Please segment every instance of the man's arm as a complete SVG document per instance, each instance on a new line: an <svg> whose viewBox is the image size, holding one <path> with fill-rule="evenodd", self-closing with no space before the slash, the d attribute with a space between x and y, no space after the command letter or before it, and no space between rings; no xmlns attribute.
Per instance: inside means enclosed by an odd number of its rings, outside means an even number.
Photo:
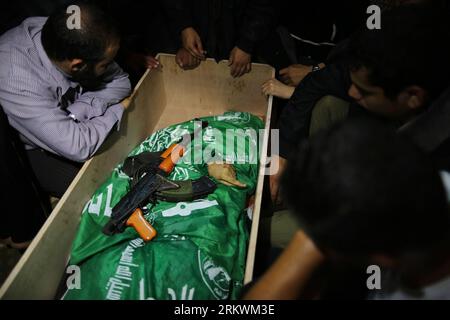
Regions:
<svg viewBox="0 0 450 320"><path fill-rule="evenodd" d="M273 265L266 272L259 281L256 282L243 297L246 300L287 300L298 299L309 282L314 272L325 261L325 257L319 250L308 236L302 231L298 231L294 236L290 243Z"/></svg>
<svg viewBox="0 0 450 320"><path fill-rule="evenodd" d="M79 121L84 122L103 115L106 112L107 108L117 104L130 94L131 86L128 76L128 74L123 71L115 61L108 68L104 77L104 82L102 86L99 90L86 92L82 94L78 100L67 108Z"/></svg>
<svg viewBox="0 0 450 320"><path fill-rule="evenodd" d="M313 109L316 103L325 96L330 95L349 101L351 100L347 93L351 83L349 71L347 66L338 64L340 65L330 65L323 69L310 74L303 80L295 90L292 97L283 109L279 122L280 136L280 156L287 159L290 151L294 147L303 139L309 136L309 128Z"/></svg>
<svg viewBox="0 0 450 320"><path fill-rule="evenodd" d="M67 113L59 107L57 102L47 88L38 83L31 83L29 79L14 77L0 80L0 102L6 114L11 125L30 141L39 147L74 161L82 162L93 156L100 147L113 127L118 123L122 116L125 107L120 103L109 107L103 114L85 121L74 121ZM72 107L78 110L91 107L85 103L77 101Z"/></svg>

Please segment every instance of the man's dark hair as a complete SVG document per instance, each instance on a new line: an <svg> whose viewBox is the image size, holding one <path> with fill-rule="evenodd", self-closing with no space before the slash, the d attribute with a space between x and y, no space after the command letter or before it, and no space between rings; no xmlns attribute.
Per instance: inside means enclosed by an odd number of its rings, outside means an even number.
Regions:
<svg viewBox="0 0 450 320"><path fill-rule="evenodd" d="M432 99L437 97L450 83L450 15L439 6L422 4L403 6L381 13L381 30L370 30L365 28L355 34L350 40L349 46L350 52L351 68L355 70L365 66L369 72L369 80L372 84L383 88L387 97L393 100L404 89L412 85L417 85L426 90Z"/></svg>
<svg viewBox="0 0 450 320"><path fill-rule="evenodd" d="M448 235L450 228L450 221L445 190L439 174L434 168L429 159L406 138L377 122L355 120L338 125L327 131L318 134L302 144L290 160L282 181L282 191L285 199L299 218L306 231L320 247L346 254L368 255L374 253L382 253L394 255L415 252L421 252L439 242L441 237Z"/></svg>
<svg viewBox="0 0 450 320"><path fill-rule="evenodd" d="M71 15L67 13L67 6L62 7L49 17L44 26L42 32L42 43L46 52L51 59L58 61L69 60L77 58L90 63L95 63L103 59L107 48L120 38L119 32L111 16L93 4L82 2L74 3L79 6L81 10L81 29L69 29L67 26L67 21Z"/></svg>

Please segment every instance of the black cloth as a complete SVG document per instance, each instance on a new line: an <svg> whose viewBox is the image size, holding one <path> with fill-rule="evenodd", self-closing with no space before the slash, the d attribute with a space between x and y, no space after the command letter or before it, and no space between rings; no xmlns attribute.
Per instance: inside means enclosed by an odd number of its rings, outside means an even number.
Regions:
<svg viewBox="0 0 450 320"><path fill-rule="evenodd" d="M19 243L32 240L45 221L48 213L50 209L48 204L39 192L31 177L31 173L21 149L22 144L20 142L18 136L9 125L5 115L0 106L0 178L1 190L0 195L1 207L0 238L5 239L11 237L12 241Z"/></svg>
<svg viewBox="0 0 450 320"><path fill-rule="evenodd" d="M230 51L236 46L248 53L253 54L256 47L269 33L276 23L279 11L275 0L164 0L163 6L168 17L170 29L174 38L179 39L182 30L188 27L193 27L200 35L204 49L208 52L208 56L215 58L217 61L229 58Z"/></svg>

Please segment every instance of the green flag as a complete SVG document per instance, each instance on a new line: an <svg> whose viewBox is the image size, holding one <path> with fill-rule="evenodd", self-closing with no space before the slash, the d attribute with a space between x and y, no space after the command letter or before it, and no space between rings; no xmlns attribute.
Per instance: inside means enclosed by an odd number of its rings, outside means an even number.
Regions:
<svg viewBox="0 0 450 320"><path fill-rule="evenodd" d="M122 172L122 164L118 165L85 206L77 235L73 245L69 264L80 266L81 288L68 290L62 299L102 299L114 300L135 299L139 300L150 299L190 300L195 299L234 299L239 296L243 281L250 224L245 211L247 200L255 191L258 175L259 152L258 137L264 125L260 119L248 113L228 112L221 116L201 118L210 125L203 131L203 139L191 143L183 159L177 165L169 178L173 180L197 179L208 174L205 162L222 159L233 163L239 180L246 184L246 188L229 187L219 183L216 191L203 199L187 203L177 203L159 202L146 214L146 218L158 232L157 238L146 244L142 241L133 228L127 228L125 232L110 237L103 234L102 229L109 219L112 209L129 190L129 177ZM195 120L164 128L153 134L132 151L131 156L144 152L162 151L180 139L185 133L195 131Z"/></svg>

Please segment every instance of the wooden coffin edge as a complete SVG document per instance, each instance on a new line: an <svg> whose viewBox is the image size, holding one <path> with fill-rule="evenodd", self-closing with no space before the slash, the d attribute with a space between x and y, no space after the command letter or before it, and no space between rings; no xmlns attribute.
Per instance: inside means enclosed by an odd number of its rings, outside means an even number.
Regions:
<svg viewBox="0 0 450 320"><path fill-rule="evenodd" d="M244 280L244 286L253 280L253 276L256 253L258 235L260 219L261 208L263 200L263 193L266 171L267 170L266 165L268 158L268 146L270 138L271 122L273 96L269 96L268 107L266 117L262 149L260 152L260 160L257 187L255 193L255 201L252 218L252 224L250 233L250 237L248 245L247 253L246 266Z"/></svg>

